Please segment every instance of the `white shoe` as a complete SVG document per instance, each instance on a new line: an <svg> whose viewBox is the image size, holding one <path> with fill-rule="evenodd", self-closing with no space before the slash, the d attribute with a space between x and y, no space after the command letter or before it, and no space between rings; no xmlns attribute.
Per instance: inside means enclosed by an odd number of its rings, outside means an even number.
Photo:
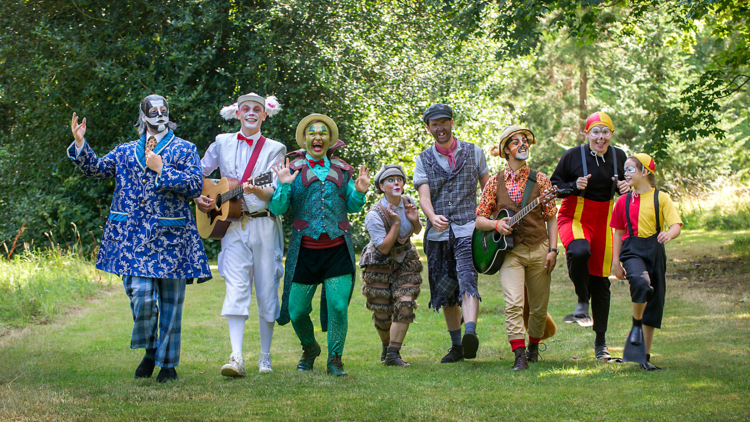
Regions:
<svg viewBox="0 0 750 422"><path fill-rule="evenodd" d="M258 365L259 373L269 373L273 372L272 368L271 355L270 353L262 353L261 351L259 358Z"/></svg>
<svg viewBox="0 0 750 422"><path fill-rule="evenodd" d="M241 353L237 352L230 355L229 362L221 367L221 375L229 377L242 377L246 376L246 373L244 363L244 359Z"/></svg>

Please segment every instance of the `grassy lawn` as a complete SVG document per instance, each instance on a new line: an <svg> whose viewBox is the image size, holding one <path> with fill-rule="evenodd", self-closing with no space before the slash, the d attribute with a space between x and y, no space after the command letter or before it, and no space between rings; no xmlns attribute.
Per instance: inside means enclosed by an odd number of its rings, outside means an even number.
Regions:
<svg viewBox="0 0 750 422"><path fill-rule="evenodd" d="M649 374L634 364L602 364L593 359L593 331L559 322L576 304L572 284L567 278L562 254L553 278L550 312L560 324L558 334L548 341L543 360L521 374L510 370L514 359L505 335L502 293L497 277L480 277L481 313L478 325L480 349L476 360L447 365L438 363L450 344L442 315L427 309L429 293L425 284L416 322L407 336L401 355L413 365L408 368L388 368L379 364L380 344L357 283L350 310L349 331L343 362L351 377L342 379L326 376L324 356L320 357L312 374L294 371L301 349L291 326L277 327L272 352L275 373L261 376L253 370L259 349L256 316L248 321L245 348L249 377L242 379L224 379L218 371L231 352L225 319L219 316L225 288L220 279L189 287L185 305L180 380L162 386L153 379L136 381L132 377L143 351L128 349L132 322L127 297L117 283L91 303L84 301L83 311L70 314L60 321L0 337L0 420L318 420L613 420L750 420L750 283L747 261L728 248L737 233L688 231L668 245L668 288L664 327L655 337L653 362L667 370ZM630 326L630 305L627 282L614 282L608 344L615 355L620 353ZM318 341L325 347L325 335L318 332ZM317 298L312 315L317 319Z"/></svg>

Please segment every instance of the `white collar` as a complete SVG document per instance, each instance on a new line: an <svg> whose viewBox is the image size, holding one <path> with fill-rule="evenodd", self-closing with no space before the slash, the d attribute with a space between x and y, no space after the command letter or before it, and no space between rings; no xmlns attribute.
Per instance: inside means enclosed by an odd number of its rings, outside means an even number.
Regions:
<svg viewBox="0 0 750 422"><path fill-rule="evenodd" d="M158 144L164 137L167 134L168 130L169 129L165 129L165 130L159 133L155 134L151 134L151 133L147 131L147 135L146 139L147 141L150 137L154 137L157 143Z"/></svg>

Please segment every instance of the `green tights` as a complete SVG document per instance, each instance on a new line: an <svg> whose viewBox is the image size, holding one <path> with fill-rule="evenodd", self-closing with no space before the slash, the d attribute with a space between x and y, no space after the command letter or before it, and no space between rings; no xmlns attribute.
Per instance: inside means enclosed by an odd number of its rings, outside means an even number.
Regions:
<svg viewBox="0 0 750 422"><path fill-rule="evenodd" d="M327 337L329 354L342 355L348 328L348 307L352 289L352 275L348 274L323 280L326 294L328 317L328 324ZM315 341L313 324L310 315L312 311L312 300L318 285L308 285L292 283L289 299L289 309L292 325L303 346L311 346Z"/></svg>

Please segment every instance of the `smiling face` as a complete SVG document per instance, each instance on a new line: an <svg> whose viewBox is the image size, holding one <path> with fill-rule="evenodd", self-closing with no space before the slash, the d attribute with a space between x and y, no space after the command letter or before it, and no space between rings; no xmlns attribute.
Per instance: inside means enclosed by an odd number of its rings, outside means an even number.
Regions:
<svg viewBox="0 0 750 422"><path fill-rule="evenodd" d="M452 142L452 134L453 120L447 117L434 120L429 120L429 125L428 123L427 129L432 135L438 144L448 144Z"/></svg>
<svg viewBox="0 0 750 422"><path fill-rule="evenodd" d="M613 133L606 125L600 124L592 127L586 134L591 150L603 155L609 146Z"/></svg>
<svg viewBox="0 0 750 422"><path fill-rule="evenodd" d="M384 179L380 181L379 186L381 190L385 193L387 199L394 197L400 197L403 193L404 183L404 179L400 176L389 176Z"/></svg>
<svg viewBox="0 0 750 422"><path fill-rule="evenodd" d="M648 170L642 167L642 166L637 160L630 158L624 164L625 175L625 179L629 186L633 187L637 187L640 183L642 179L646 179L647 177Z"/></svg>
<svg viewBox="0 0 750 422"><path fill-rule="evenodd" d="M507 156L511 156L520 161L526 161L529 157L529 142L526 134L522 133L515 133L511 138L505 145L505 151L504 151Z"/></svg>
<svg viewBox="0 0 750 422"><path fill-rule="evenodd" d="M305 130L305 144L307 153L315 159L318 160L324 158L328 149L331 145L330 130L327 125L320 121L314 121Z"/></svg>
<svg viewBox="0 0 750 422"><path fill-rule="evenodd" d="M248 136L256 133L261 129L261 123L266 119L266 114L262 105L253 101L247 101L240 104L236 113L238 119L241 121L243 133Z"/></svg>

